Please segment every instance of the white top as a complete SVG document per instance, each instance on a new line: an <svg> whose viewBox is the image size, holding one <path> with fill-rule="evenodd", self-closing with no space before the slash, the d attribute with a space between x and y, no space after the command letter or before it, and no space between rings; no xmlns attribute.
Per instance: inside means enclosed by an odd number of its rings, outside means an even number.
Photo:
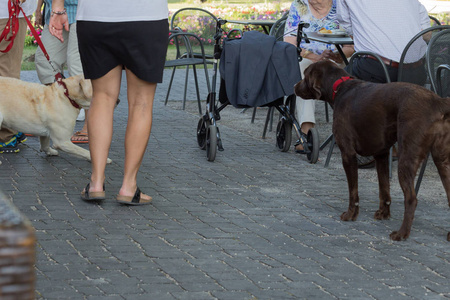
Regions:
<svg viewBox="0 0 450 300"><path fill-rule="evenodd" d="M22 7L22 8L27 16L29 16L33 14L36 10L37 6L37 0L28 0L20 6ZM7 19L9 18L8 7L8 0L0 0L0 19ZM23 17L23 14L21 12L20 17Z"/></svg>
<svg viewBox="0 0 450 300"><path fill-rule="evenodd" d="M169 13L167 0L78 0L77 20L89 21L112 22L144 21L149 21L167 19Z"/></svg>
<svg viewBox="0 0 450 300"><path fill-rule="evenodd" d="M416 0L337 0L337 17L341 26L351 35L353 35L355 51L370 51L397 62L399 62L402 51L411 39L422 30L430 27L430 20L427 12L424 6ZM418 51L423 53L417 55L418 60L426 49L426 45L424 41Z"/></svg>

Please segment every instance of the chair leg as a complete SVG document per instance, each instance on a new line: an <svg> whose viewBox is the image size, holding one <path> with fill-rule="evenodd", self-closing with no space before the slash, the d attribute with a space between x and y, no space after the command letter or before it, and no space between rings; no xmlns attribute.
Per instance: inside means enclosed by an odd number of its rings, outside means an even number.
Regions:
<svg viewBox="0 0 450 300"><path fill-rule="evenodd" d="M171 77L169 84L168 89L166 96L166 98L164 104L165 105L167 105L170 92L174 77L175 71L176 71L176 67L173 67L173 69Z"/></svg>
<svg viewBox="0 0 450 300"><path fill-rule="evenodd" d="M253 124L255 119L257 107L254 107L253 113L252 114L251 123Z"/></svg>
<svg viewBox="0 0 450 300"><path fill-rule="evenodd" d="M330 148L329 149L326 160L324 167L328 167L333 151L335 143L335 141L334 134L331 138Z"/></svg>
<svg viewBox="0 0 450 300"><path fill-rule="evenodd" d="M329 121L329 117L328 104L327 102L323 102L325 103L325 108L326 120L327 124Z"/></svg>
<svg viewBox="0 0 450 300"><path fill-rule="evenodd" d="M273 125L274 115L275 110L273 107L270 114L269 132L270 131L271 133L273 129ZM280 113L280 117L279 119L281 118L281 114Z"/></svg>
<svg viewBox="0 0 450 300"><path fill-rule="evenodd" d="M199 111L199 114L202 115L201 103L200 96L198 81L197 73L196 71L196 67L197 66L193 65L193 69L195 85L196 89L197 99ZM184 107L183 108L184 110Z"/></svg>
<svg viewBox="0 0 450 300"><path fill-rule="evenodd" d="M274 108L275 107L271 106L268 111L267 114L264 127L262 137L262 139L265 139L266 137L267 130L269 122L271 118L272 115L273 117L273 113L272 113Z"/></svg>
<svg viewBox="0 0 450 300"><path fill-rule="evenodd" d="M183 111L185 109L185 105L187 94L188 79L189 71L189 67L187 64L186 68L185 83L184 93L183 104L182 103L183 107Z"/></svg>
<svg viewBox="0 0 450 300"><path fill-rule="evenodd" d="M417 196L421 183L426 167L428 159L429 159L430 154L429 152L422 164L419 174L416 184L415 189L415 190Z"/></svg>
<svg viewBox="0 0 450 300"><path fill-rule="evenodd" d="M389 153L389 178L392 178L392 171L393 155L393 147L391 147Z"/></svg>

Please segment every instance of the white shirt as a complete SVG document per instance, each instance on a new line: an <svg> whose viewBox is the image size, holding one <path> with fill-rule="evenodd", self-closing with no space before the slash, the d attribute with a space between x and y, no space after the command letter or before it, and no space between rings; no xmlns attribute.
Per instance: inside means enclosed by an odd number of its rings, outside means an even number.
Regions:
<svg viewBox="0 0 450 300"><path fill-rule="evenodd" d="M399 62L403 49L414 36L422 30L430 27L430 20L427 12L424 6L418 0L337 0L337 16L341 27L345 28L350 35L353 35L355 51L370 51L397 62ZM422 53L417 55L417 60L425 53L426 45L423 41L417 51Z"/></svg>
<svg viewBox="0 0 450 300"><path fill-rule="evenodd" d="M28 0L20 6L22 7L22 8L27 16L29 16L33 14L36 10L37 6L37 0ZM0 0L0 19L7 19L9 18L8 5L8 0ZM22 13L18 16L23 17Z"/></svg>
<svg viewBox="0 0 450 300"><path fill-rule="evenodd" d="M162 20L168 18L168 4L167 0L78 0L77 20L89 21L112 22L144 21Z"/></svg>

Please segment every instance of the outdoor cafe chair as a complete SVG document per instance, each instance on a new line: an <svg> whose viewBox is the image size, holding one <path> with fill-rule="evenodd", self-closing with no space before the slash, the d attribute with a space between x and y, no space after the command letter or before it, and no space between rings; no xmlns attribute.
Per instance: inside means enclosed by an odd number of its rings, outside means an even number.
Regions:
<svg viewBox="0 0 450 300"><path fill-rule="evenodd" d="M425 86L442 97L450 97L450 73L448 72L450 69L450 28L443 30L435 31L433 36L429 40L424 62L426 66L426 79ZM429 153L422 164L416 183L415 190L416 194L418 193L428 161ZM450 27L448 26L439 26L442 27ZM426 31L429 32L433 32L433 31Z"/></svg>
<svg viewBox="0 0 450 300"><path fill-rule="evenodd" d="M168 98L173 82L176 67L186 67L188 73L189 66L193 66L193 71L196 90L199 113L202 114L200 96L198 84L198 79L196 69L196 65L202 65L204 69L208 92L210 89L210 85L207 64L203 44L200 38L196 35L192 33L173 30L169 36L169 40L168 45L175 44L176 46L176 57L170 60L166 60L165 67L172 67L173 69L172 75L169 84L165 105L167 102ZM184 110L185 106L188 80L188 76L186 73L185 82L183 108ZM194 45L201 50L198 52L194 52Z"/></svg>
<svg viewBox="0 0 450 300"><path fill-rule="evenodd" d="M182 67L186 68L183 103L183 109L185 109L188 82L190 66L192 66L195 82L195 86L197 94L197 100L199 103L199 111L201 115L201 110L199 88L197 78L197 74L196 65L201 65L197 59L202 59L207 64L212 64L214 49L214 38L215 30L218 19L210 12L201 8L187 7L176 11L171 18L170 23L170 28L171 32L178 31L191 33L199 38L191 45L192 51L188 51L177 43L175 43L176 49L176 59L166 64L165 67L171 67L172 71L170 83L166 94L165 105L167 105L175 72L178 67ZM207 83L208 93L210 92L209 76L206 79ZM204 56L200 50L199 44L203 47ZM175 62L175 60L183 60L179 62ZM188 57L191 60L184 60ZM188 39L192 42L192 38ZM191 63L195 61L197 63Z"/></svg>

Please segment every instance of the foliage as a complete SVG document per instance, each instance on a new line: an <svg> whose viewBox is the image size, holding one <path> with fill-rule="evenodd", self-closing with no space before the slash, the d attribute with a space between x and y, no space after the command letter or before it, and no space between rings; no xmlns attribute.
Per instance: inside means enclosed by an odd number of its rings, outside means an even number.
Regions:
<svg viewBox="0 0 450 300"><path fill-rule="evenodd" d="M229 20L275 20L280 18L287 10L289 6L288 4L281 4L275 1L276 2L270 4L242 5L228 5L220 4L216 5L202 6L201 8L208 11L218 18ZM195 33L201 40L205 46L214 44L214 40L213 37L216 29L216 25L212 18L201 13L197 14L194 12L190 11L185 14L178 14L175 26L179 27L188 32ZM254 30L263 31L263 29L259 26L238 25L229 23L223 27L224 31L222 38L232 29L239 29L242 31ZM179 9L170 10L170 14L169 18L172 18L174 12ZM195 45L197 41L190 41Z"/></svg>
<svg viewBox="0 0 450 300"><path fill-rule="evenodd" d="M37 40L36 42L35 38L29 28L27 31L27 33L25 39L25 46L37 46ZM42 29L41 29L38 27L35 28L35 29L39 37L40 37L42 33Z"/></svg>

